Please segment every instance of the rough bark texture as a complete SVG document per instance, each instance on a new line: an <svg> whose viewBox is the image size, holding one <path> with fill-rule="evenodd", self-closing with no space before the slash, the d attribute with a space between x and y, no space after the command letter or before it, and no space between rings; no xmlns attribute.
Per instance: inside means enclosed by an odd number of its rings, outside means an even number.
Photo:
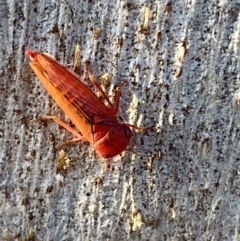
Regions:
<svg viewBox="0 0 240 241"><path fill-rule="evenodd" d="M1 56L0 67L0 111L0 171L0 240L154 240L239 240L240 178L240 149L239 145L240 109L239 46L240 20L240 4L238 0L228 1L199 1L175 0L170 4L166 1L112 1L108 0L90 1L13 1L1 2L0 47ZM111 95L115 86L124 78L128 82L123 88L121 107L121 116L129 123L146 126L156 124L156 130L145 133L134 133L131 144L123 154L113 159L109 172L104 171L104 164L95 153L92 147L85 143L65 148L71 164L64 172L57 170L58 152L55 147L71 138L70 134L52 122L44 123L37 120L42 115L55 115L67 119L41 85L29 66L25 51L29 49L48 52L63 64L72 64L76 44L81 46L80 61L91 60L96 77L109 72L112 84L105 89ZM78 71L84 77L84 64Z"/></svg>

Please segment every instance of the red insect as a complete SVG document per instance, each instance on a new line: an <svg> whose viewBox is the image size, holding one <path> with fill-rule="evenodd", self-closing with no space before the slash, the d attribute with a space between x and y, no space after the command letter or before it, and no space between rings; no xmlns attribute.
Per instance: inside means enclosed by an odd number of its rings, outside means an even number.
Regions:
<svg viewBox="0 0 240 241"><path fill-rule="evenodd" d="M119 123L116 116L118 111L121 92L120 87L116 91L116 100L115 105L111 103L107 95L95 79L91 72L89 63L86 64L90 79L101 93L107 104L100 100L91 89L82 82L73 74L60 64L51 56L45 53L39 53L28 50L27 54L31 60L30 65L35 73L49 93L59 106L69 118L75 126L81 133L72 128L56 116L48 116L43 119L52 119L76 136L76 138L67 143L71 143L83 140L89 141L94 147L99 156L105 159L116 156L126 149L130 141L132 134L130 126L142 132L153 127L144 128L124 123Z"/></svg>

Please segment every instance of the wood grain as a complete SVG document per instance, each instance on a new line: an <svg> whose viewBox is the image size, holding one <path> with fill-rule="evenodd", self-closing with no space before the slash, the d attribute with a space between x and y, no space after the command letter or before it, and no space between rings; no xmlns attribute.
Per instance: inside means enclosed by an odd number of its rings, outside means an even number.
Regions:
<svg viewBox="0 0 240 241"><path fill-rule="evenodd" d="M239 182L240 151L239 142L240 115L239 42L239 1L221 1L217 4L210 1L172 1L172 5L165 1L41 1L37 0L32 2L20 1L6 1L0 8L1 23L0 28L1 52L0 71L0 184L0 240L7 240L211 240L239 240ZM43 88L31 70L24 52L28 49L48 52L63 64L72 64L76 44L80 45L80 67L77 72L85 78L83 61L90 60L93 65L93 72L99 77L108 73L111 79L107 92L111 94L116 86L124 79L128 82L123 89L120 115L129 123L146 126L156 124L156 131L134 134L131 144L124 154L113 159L110 171L105 172L103 163L88 144L66 147L65 152L71 162L66 170L58 170L58 153L55 147L73 137L54 123L39 122L38 117L45 115L55 115L67 119Z"/></svg>

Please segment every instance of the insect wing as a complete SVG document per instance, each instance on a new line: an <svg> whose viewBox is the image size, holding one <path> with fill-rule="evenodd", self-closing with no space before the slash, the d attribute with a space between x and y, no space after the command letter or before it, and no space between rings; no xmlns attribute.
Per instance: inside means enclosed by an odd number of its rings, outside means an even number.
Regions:
<svg viewBox="0 0 240 241"><path fill-rule="evenodd" d="M108 107L101 101L98 98L88 87L79 80L70 72L66 68L62 66L54 59L45 54L36 53L31 51L26 51L31 61L30 63L31 67L42 83L48 92L67 116L86 139L93 144L107 134L112 125L117 124L117 119L112 113L112 109Z"/></svg>
<svg viewBox="0 0 240 241"><path fill-rule="evenodd" d="M67 98L69 102L77 108L79 112L81 112L85 117L87 119L93 124L102 123L111 123L111 120L116 120L115 116L111 115L111 109L106 106L88 87L69 71L50 57L44 54L37 54L36 58L42 67L45 76L51 83L56 88Z"/></svg>

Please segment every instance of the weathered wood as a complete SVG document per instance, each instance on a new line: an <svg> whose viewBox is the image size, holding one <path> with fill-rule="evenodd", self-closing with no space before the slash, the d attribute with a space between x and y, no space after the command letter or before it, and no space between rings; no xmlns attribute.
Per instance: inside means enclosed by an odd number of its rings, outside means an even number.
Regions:
<svg viewBox="0 0 240 241"><path fill-rule="evenodd" d="M0 196L0 240L198 240L239 240L240 163L239 130L240 125L239 32L239 1L189 1L175 0L170 4L166 1L69 1L37 1L30 2L10 1L1 4L0 14L1 18L0 33L1 46L0 79L0 103L1 107L0 124ZM30 68L24 51L28 49L50 52L59 61L65 64L73 63L74 50L78 43L81 49L80 61L90 60L95 74L100 76L109 72L112 84L106 89L110 94L122 79L126 80L121 101L121 114L129 123L146 126L156 124L156 130L145 133L135 133L130 146L122 155L113 159L111 169L105 173L103 163L95 153L92 147L86 143L64 148L71 161L66 171L57 171L59 154L54 147L73 137L54 123L39 122L38 117L45 115L55 115L68 120L48 95ZM84 79L84 64L78 70Z"/></svg>

